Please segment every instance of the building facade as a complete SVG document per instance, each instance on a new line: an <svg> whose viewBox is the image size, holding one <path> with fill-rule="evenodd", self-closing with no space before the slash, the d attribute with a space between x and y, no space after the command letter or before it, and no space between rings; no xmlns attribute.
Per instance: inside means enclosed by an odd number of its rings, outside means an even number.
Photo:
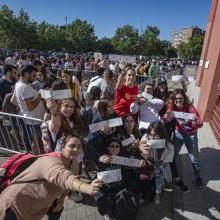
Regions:
<svg viewBox="0 0 220 220"><path fill-rule="evenodd" d="M172 32L171 41L173 47L176 48L177 48L178 45L183 42L187 42L189 39L189 38L194 36L198 34L204 34L204 31L199 28L200 27L194 26L196 27L184 28L183 29Z"/></svg>
<svg viewBox="0 0 220 220"><path fill-rule="evenodd" d="M210 122L210 124L220 144L220 0L212 0L211 5L206 31L203 47L200 60L197 74L196 85L201 87L200 92L197 108L204 121Z"/></svg>

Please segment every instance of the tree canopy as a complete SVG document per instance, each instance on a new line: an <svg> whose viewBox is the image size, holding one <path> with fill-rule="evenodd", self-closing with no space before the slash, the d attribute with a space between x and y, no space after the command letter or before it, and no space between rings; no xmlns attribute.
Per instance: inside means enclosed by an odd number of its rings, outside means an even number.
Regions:
<svg viewBox="0 0 220 220"><path fill-rule="evenodd" d="M170 41L164 41L159 39L160 31L158 27L149 25L139 34L137 29L128 24L117 28L113 37L111 38L103 37L102 39L98 39L96 35L94 26L90 23L84 20L78 19L78 18L63 26L61 26L54 24L50 24L45 21L38 23L30 19L29 14L22 9L16 14L5 5L0 7L0 48L21 50L25 49L48 50L58 51L79 52L99 51L105 54L111 53L115 53L131 55L143 55L149 57L155 56L166 57L176 57L178 51L178 56L185 59L199 59L203 42L203 36L199 35L194 36L186 43L180 44L177 50L171 46Z"/></svg>

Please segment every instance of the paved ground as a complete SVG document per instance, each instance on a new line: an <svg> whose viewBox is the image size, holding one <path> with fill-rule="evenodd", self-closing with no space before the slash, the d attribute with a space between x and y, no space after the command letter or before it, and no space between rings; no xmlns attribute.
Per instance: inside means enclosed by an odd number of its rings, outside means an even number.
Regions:
<svg viewBox="0 0 220 220"><path fill-rule="evenodd" d="M145 219L154 220L166 219L185 220L189 219L192 220L197 220L220 219L220 170L219 172L220 164L220 147L215 138L208 123L204 123L204 126L199 131L198 138L199 136L200 155L201 165L204 184L203 188L199 190L195 189L192 183L193 177L192 168L184 146L181 152L181 156L179 160L180 169L186 183L191 189L190 193L186 194L182 194L179 190L174 187L174 191L170 192L165 191L162 195L161 200L161 204L157 206L149 202L146 202L141 205L139 213L136 219L139 220L147 220ZM99 215L91 197L85 197L83 203L77 204L66 198L64 211L61 217L61 220L100 220L104 218ZM188 85L188 95L195 98L194 103L197 103L199 93L199 89L192 84ZM3 159L3 157L0 157L0 164ZM43 220L47 220L46 216Z"/></svg>

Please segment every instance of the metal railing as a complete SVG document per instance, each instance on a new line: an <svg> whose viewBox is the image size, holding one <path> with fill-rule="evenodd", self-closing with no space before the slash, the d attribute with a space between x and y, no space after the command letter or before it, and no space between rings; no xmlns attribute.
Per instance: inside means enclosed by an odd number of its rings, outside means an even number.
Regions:
<svg viewBox="0 0 220 220"><path fill-rule="evenodd" d="M34 154L39 154L44 152L43 150L43 146L41 138L42 135L40 125L41 125L43 121L42 120L18 115L6 113L4 112L0 112L0 149L9 152L17 153L22 152L31 152Z"/></svg>

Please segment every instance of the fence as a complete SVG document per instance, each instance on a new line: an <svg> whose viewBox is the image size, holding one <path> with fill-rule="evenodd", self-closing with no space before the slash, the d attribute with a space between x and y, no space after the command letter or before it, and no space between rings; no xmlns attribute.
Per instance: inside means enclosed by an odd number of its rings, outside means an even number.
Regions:
<svg viewBox="0 0 220 220"><path fill-rule="evenodd" d="M23 152L31 152L35 154L38 154L43 153L43 144L41 140L42 135L40 125L41 125L43 121L39 119L37 119L11 114L3 112L0 112L0 149L5 151L8 152L16 153Z"/></svg>

